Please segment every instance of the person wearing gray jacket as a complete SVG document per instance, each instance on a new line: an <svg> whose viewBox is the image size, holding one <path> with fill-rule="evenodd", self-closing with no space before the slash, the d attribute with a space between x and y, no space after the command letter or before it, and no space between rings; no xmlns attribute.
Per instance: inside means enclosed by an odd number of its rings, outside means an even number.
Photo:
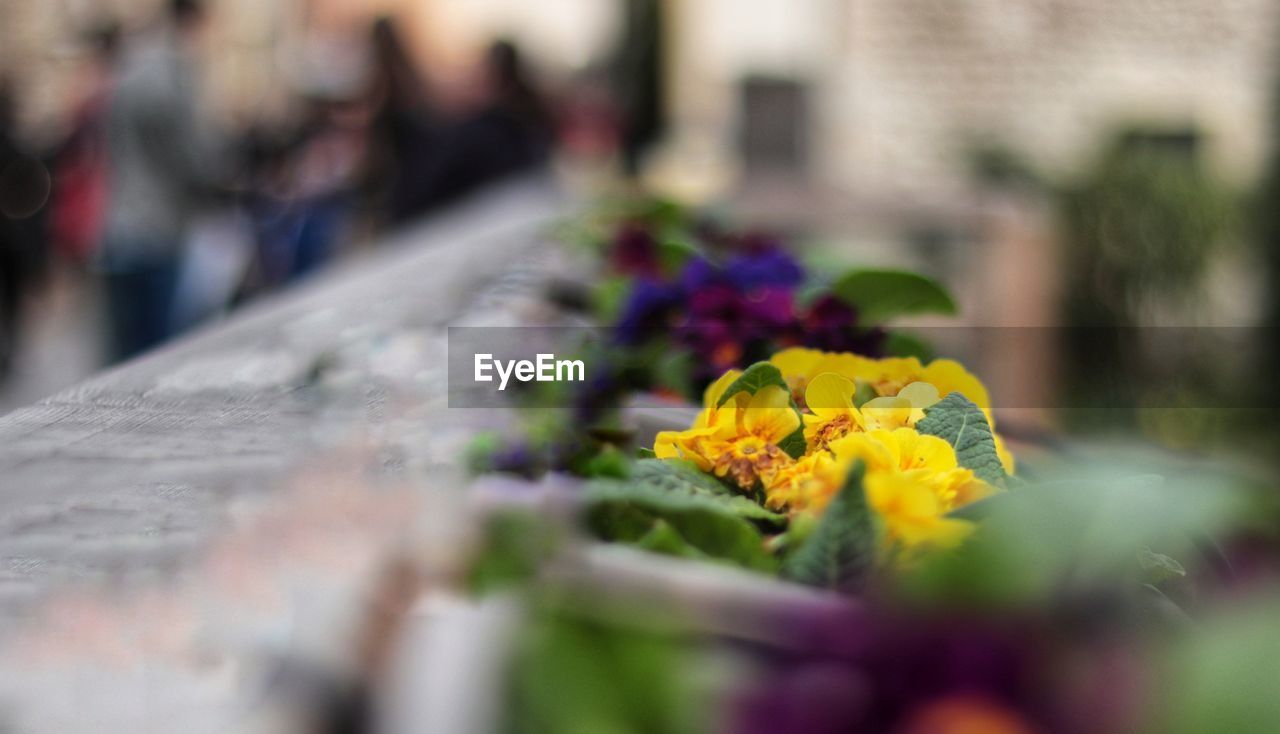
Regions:
<svg viewBox="0 0 1280 734"><path fill-rule="evenodd" d="M104 277L110 324L110 356L113 361L127 359L164 341L173 334L177 284L189 224L214 191L213 156L197 116L197 78L192 47L203 20L203 9L197 0L171 0L166 23L155 33L139 39L125 55L107 109L108 188L106 222L98 262Z"/></svg>

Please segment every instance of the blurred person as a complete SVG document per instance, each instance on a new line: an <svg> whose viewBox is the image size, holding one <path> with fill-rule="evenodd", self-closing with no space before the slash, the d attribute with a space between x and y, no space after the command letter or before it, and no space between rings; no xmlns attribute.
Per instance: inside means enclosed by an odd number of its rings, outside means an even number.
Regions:
<svg viewBox="0 0 1280 734"><path fill-rule="evenodd" d="M585 161L608 160L619 150L621 142L621 112L613 96L606 69L596 66L581 71L570 83L570 88L564 93L559 111L559 145L562 151L572 157Z"/></svg>
<svg viewBox="0 0 1280 734"><path fill-rule="evenodd" d="M197 76L193 51L206 14L200 0L170 0L163 25L125 51L117 82L108 102L107 131L109 186L104 237L98 261L104 276L111 328L111 359L124 360L166 340L174 331L174 310L185 239L192 221L216 190L212 146L197 118Z"/></svg>
<svg viewBox="0 0 1280 734"><path fill-rule="evenodd" d="M626 0L624 31L614 61L614 88L622 114L622 156L623 174L633 178L639 174L643 155L664 135L666 124L663 111L666 105L663 80L665 75L663 39L665 35L664 8L660 0Z"/></svg>
<svg viewBox="0 0 1280 734"><path fill-rule="evenodd" d="M33 280L37 279L43 258L44 224L41 216L48 198L50 183L48 172L43 163L22 145L16 130L16 105L7 80L0 78L0 381L7 377L17 351L24 310L23 305Z"/></svg>
<svg viewBox="0 0 1280 734"><path fill-rule="evenodd" d="M472 156L467 162L467 171L479 182L536 167L547 161L555 139L553 117L542 95L531 83L527 68L517 47L511 41L501 40L491 46L486 56L485 75L489 101L467 124L465 134L472 136Z"/></svg>
<svg viewBox="0 0 1280 734"><path fill-rule="evenodd" d="M363 150L358 130L345 119L344 105L324 100L312 100L308 113L297 129L272 133L259 130L252 133L246 143L250 152L252 181L246 201L258 245L250 289L262 290L286 284L311 273L326 265L338 252L340 236L346 229L355 194L357 169Z"/></svg>
<svg viewBox="0 0 1280 734"><path fill-rule="evenodd" d="M411 174L402 177L398 198L393 203L390 220L398 222L423 213L507 176L535 169L547 163L555 141L553 117L541 94L532 84L519 50L510 41L498 41L490 47L484 59L481 87L482 102L472 114L447 127L435 149L410 169Z"/></svg>
<svg viewBox="0 0 1280 734"><path fill-rule="evenodd" d="M414 213L414 183L419 171L429 166L439 150L442 125L429 96L428 87L406 47L399 26L393 18L383 17L375 21L370 32L373 66L366 94L367 103L373 108L367 149L366 194L375 208L384 210L391 221L397 222Z"/></svg>
<svg viewBox="0 0 1280 734"><path fill-rule="evenodd" d="M71 130L55 157L50 222L51 243L64 261L77 264L87 263L101 240L105 213L107 186L106 111L120 45L119 26L109 22L93 30L86 37L92 55L85 73L85 88L72 113Z"/></svg>

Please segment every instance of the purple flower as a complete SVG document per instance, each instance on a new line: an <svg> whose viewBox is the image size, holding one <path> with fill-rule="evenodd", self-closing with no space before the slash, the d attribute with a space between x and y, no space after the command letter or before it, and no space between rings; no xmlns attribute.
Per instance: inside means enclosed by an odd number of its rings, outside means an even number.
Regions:
<svg viewBox="0 0 1280 734"><path fill-rule="evenodd" d="M796 344L829 351L852 352L868 356L881 356L887 332L878 327L859 327L857 310L834 295L826 294L817 299L800 314L789 340Z"/></svg>
<svg viewBox="0 0 1280 734"><path fill-rule="evenodd" d="M628 223L621 226L616 233L609 249L610 264L615 271L629 275L653 278L659 277L662 272L660 255L657 240L651 231L639 223Z"/></svg>
<svg viewBox="0 0 1280 734"><path fill-rule="evenodd" d="M757 253L737 256L730 259L723 270L729 280L743 290L750 290L762 287L777 287L796 288L804 282L805 274L800 264L788 254L780 250L768 250Z"/></svg>
<svg viewBox="0 0 1280 734"><path fill-rule="evenodd" d="M727 729L734 734L839 734L859 730L869 714L872 685L865 675L852 666L822 661L802 662L783 673L776 674L768 683L739 698L731 709Z"/></svg>
<svg viewBox="0 0 1280 734"><path fill-rule="evenodd" d="M686 297L679 283L665 283L652 279L642 278L635 280L616 324L615 340L622 345L636 346L654 337L663 335L675 316L683 307Z"/></svg>
<svg viewBox="0 0 1280 734"><path fill-rule="evenodd" d="M695 259L686 264L682 276L684 287L691 292L715 285L726 285L742 291L748 291L767 287L794 288L803 283L805 276L803 269L791 256L780 250L767 250L756 253L735 255L722 266L701 258Z"/></svg>
<svg viewBox="0 0 1280 734"><path fill-rule="evenodd" d="M760 288L747 292L725 284L713 284L692 292L688 299L686 320L677 337L698 356L699 372L712 377L739 365L749 357L756 358L764 356L759 352L767 352L777 337L783 334L793 320L793 294L789 288Z"/></svg>

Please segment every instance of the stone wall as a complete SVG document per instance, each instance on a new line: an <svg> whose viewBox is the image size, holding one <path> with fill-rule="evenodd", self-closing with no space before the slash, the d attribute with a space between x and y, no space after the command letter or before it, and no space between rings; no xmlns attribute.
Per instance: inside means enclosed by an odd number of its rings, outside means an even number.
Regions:
<svg viewBox="0 0 1280 734"><path fill-rule="evenodd" d="M1210 160L1227 176L1242 182L1255 175L1266 147L1267 113L1273 71L1280 68L1276 31L1278 6L1269 0L1050 0L938 2L934 0L850 0L843 22L838 61L819 82L825 103L821 146L830 152L822 173L831 180L853 188L932 196L954 194L960 187L966 147L985 140L1015 147L1051 173L1067 174L1088 159L1113 126L1132 122L1196 126L1205 133Z"/></svg>
<svg viewBox="0 0 1280 734"><path fill-rule="evenodd" d="M934 204L963 192L966 154L977 143L996 143L1021 151L1052 176L1068 175L1092 155L1101 141L1118 125L1137 123L1200 127L1212 162L1230 179L1243 184L1256 174L1265 145L1273 71L1280 68L1279 6L1269 0L954 0L703 0L673 3L675 69L672 80L678 141L711 141L730 162L741 81L753 74L795 80L812 87L812 157L819 180L873 199Z"/></svg>

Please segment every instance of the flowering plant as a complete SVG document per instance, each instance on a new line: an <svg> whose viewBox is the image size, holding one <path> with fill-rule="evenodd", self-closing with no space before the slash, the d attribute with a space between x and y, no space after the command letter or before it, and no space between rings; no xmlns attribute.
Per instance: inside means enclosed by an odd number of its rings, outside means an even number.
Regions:
<svg viewBox="0 0 1280 734"><path fill-rule="evenodd" d="M718 377L769 359L771 354L798 346L877 357L888 355L922 355L928 347L902 333L891 332L884 326L899 316L955 313L956 306L942 285L927 277L906 271L856 269L842 270L801 262L780 238L760 232L725 227L700 214L664 201L643 199L609 206L577 221L565 240L581 243L597 257L601 277L586 299L607 336L581 348L591 354L592 374L587 382L567 388L552 401L569 408L555 421L543 420L515 439L486 435L474 445L470 463L477 472L504 472L535 478L553 470L585 476L621 474L617 448L627 443L619 409L631 394L646 393L695 402ZM560 305L582 304L583 298L576 295Z"/></svg>
<svg viewBox="0 0 1280 734"><path fill-rule="evenodd" d="M1190 454L1150 453L1108 435L1105 447L1063 439L1018 472L995 424L987 388L954 360L882 355L862 343L842 342L913 308L920 295L910 274L856 273L821 282L814 299L814 270L764 246L685 248L670 240L671 222L629 230L610 264L626 286L606 320L637 336L609 350L691 351L705 374L700 409L688 425L660 433L642 459L581 452L593 465L560 464L587 482L551 477L542 497L570 501L593 538L648 551L640 555L578 541L580 528L527 515L523 533L493 531L472 576L477 588L518 588L535 613L516 660L508 719L531 731L590 730L781 732L1172 732L1280 730L1280 710L1272 705L1280 638L1275 625L1280 549L1274 492L1240 470L1202 467ZM848 595L843 597L729 572L716 564L733 566ZM637 386L610 373L582 405ZM837 315L828 334L816 325L834 307L856 310L858 330ZM571 428L582 436L598 414L575 406ZM672 564L654 553L712 563Z"/></svg>
<svg viewBox="0 0 1280 734"><path fill-rule="evenodd" d="M630 479L595 481L596 497L610 508L595 514L595 526L604 537L676 554L709 556L781 571L796 580L836 588L854 588L876 569L912 561L931 550L953 547L973 529L972 521L956 515L961 508L1007 489L1014 462L992 425L987 392L979 380L953 360L938 360L925 364L915 358L875 358L794 347L741 371L729 370L706 389L702 409L689 429L659 433L650 459L641 461ZM625 526L617 524L617 503L626 503L630 518ZM760 527L759 553L750 553L751 532ZM692 506L699 510L698 519L677 517Z"/></svg>
<svg viewBox="0 0 1280 734"><path fill-rule="evenodd" d="M896 316L927 313L954 314L955 304L940 284L916 273L889 270L839 270L807 264L796 257L785 239L765 232L727 227L702 214L659 200L641 200L603 210L584 224L578 238L599 253L603 280L592 299L599 322L615 327L613 347L620 352L653 346L682 363L679 369L653 372L650 386L695 399L705 386L727 370L745 367L784 347L801 346L875 356L902 353L904 342L892 340L883 325Z"/></svg>

